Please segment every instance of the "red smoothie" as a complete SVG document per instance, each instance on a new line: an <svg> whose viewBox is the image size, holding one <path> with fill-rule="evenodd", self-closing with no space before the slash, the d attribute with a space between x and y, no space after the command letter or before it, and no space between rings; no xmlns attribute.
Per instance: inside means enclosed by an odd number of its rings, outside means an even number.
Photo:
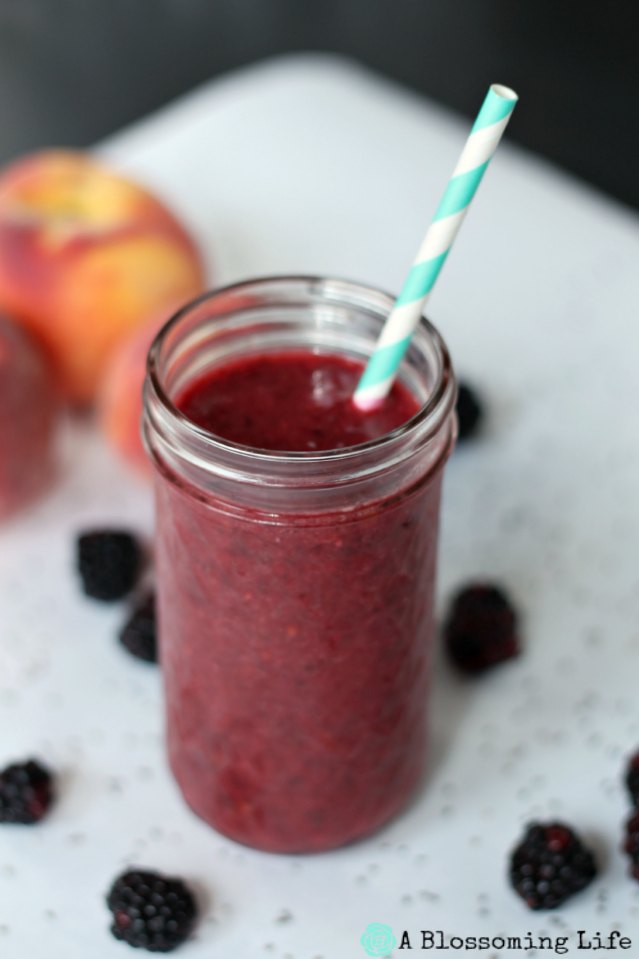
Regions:
<svg viewBox="0 0 639 959"><path fill-rule="evenodd" d="M299 351L287 351L235 360L195 381L176 401L178 408L197 425L222 438L252 447L274 451L323 451L354 446L378 438L404 423L418 411L419 405L403 384L395 383L388 399L378 410L364 413L352 404L352 397L363 369L361 364L346 357Z"/></svg>
<svg viewBox="0 0 639 959"><path fill-rule="evenodd" d="M198 814L228 836L260 849L290 852L319 851L355 840L373 831L403 806L422 776L426 749L425 724L441 468L391 496L365 500L352 507L280 516L242 506L231 509L210 492L203 496L187 484L159 478L157 492L161 655L167 698L169 755L173 771L189 804ZM318 451L352 447L384 435L414 415L420 406L405 386L396 385L384 406L374 414L358 412L350 401L363 365L346 357L296 350L236 359L197 378L173 400L180 411L201 428L227 440L260 449L287 451Z"/></svg>

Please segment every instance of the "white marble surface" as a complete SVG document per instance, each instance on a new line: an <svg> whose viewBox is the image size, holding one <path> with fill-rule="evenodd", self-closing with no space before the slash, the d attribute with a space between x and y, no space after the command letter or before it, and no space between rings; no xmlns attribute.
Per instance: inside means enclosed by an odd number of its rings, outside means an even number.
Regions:
<svg viewBox="0 0 639 959"><path fill-rule="evenodd" d="M476 683L461 682L436 658L431 775L426 789L408 811L380 834L351 848L318 857L277 857L248 851L216 835L186 811L162 758L159 673L126 657L113 640L123 612L81 600L72 570L73 533L89 523L113 520L151 529L150 497L87 429L72 434L64 479L32 512L0 531L0 762L35 752L61 770L60 802L39 829L0 829L0 956L4 959L116 959L129 953L109 936L103 894L117 871L129 862L186 876L199 889L205 917L181 956L253 959L353 959L364 954L358 938L373 920L410 931L416 955L421 928L458 936L624 930L639 955L639 884L630 880L619 846L628 803L619 781L626 753L639 745L639 428L637 414L639 259L637 220L631 213L506 142L500 147L431 301L431 316L446 335L459 370L478 385L491 411L483 440L456 453L447 471L442 538L440 599L470 575L495 576L505 582L524 611L525 656ZM205 87L101 145L104 155L166 196L199 236L216 282L275 272L330 272L397 290L463 142L467 124L446 111L336 58L298 57L265 63ZM593 841L603 865L600 879L556 915L530 915L504 882L505 855L525 822L533 816L565 816ZM494 949L476 955L518 956L526 953Z"/></svg>

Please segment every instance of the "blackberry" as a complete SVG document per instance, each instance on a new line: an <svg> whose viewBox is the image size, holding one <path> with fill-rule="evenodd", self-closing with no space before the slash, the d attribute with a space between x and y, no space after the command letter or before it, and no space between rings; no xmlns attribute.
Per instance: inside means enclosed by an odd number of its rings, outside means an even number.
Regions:
<svg viewBox="0 0 639 959"><path fill-rule="evenodd" d="M635 879L639 880L639 809L633 813L626 825L626 836L624 846L624 851L629 855L631 863L631 874Z"/></svg>
<svg viewBox="0 0 639 959"><path fill-rule="evenodd" d="M41 820L48 810L53 800L53 782L51 774L47 769L35 760L29 760L24 762L10 765L0 772L0 823L8 823L32 825Z"/></svg>
<svg viewBox="0 0 639 959"><path fill-rule="evenodd" d="M512 851L509 872L512 886L532 910L545 910L557 908L573 895L587 887L595 876L597 871L594 857L569 826L558 822L542 824L534 822L528 826L523 841Z"/></svg>
<svg viewBox="0 0 639 959"><path fill-rule="evenodd" d="M119 635L120 642L133 656L148 662L157 662L155 595L151 593L145 596L133 607L130 615Z"/></svg>
<svg viewBox="0 0 639 959"><path fill-rule="evenodd" d="M628 764L625 778L625 782L634 806L639 807L639 751L632 756Z"/></svg>
<svg viewBox="0 0 639 959"><path fill-rule="evenodd" d="M193 895L180 879L166 877L152 871L132 870L121 875L113 884L107 896L107 904L113 915L111 930L114 937L136 948L143 948L151 952L169 952L185 941L194 927L197 911Z"/></svg>
<svg viewBox="0 0 639 959"><path fill-rule="evenodd" d="M494 585L477 583L467 586L458 592L452 602L444 626L444 640L449 657L458 669L467 674L478 674L518 655L520 651L517 627L517 616L511 603L504 591Z"/></svg>
<svg viewBox="0 0 639 959"><path fill-rule="evenodd" d="M483 418L483 409L475 391L464 382L459 382L456 409L458 424L458 440L463 441L472 437L477 433Z"/></svg>
<svg viewBox="0 0 639 959"><path fill-rule="evenodd" d="M109 601L120 599L131 591L135 585L141 566L141 550L135 537L127 531L102 529L84 532L78 537L77 546L78 568L85 594L98 600Z"/></svg>

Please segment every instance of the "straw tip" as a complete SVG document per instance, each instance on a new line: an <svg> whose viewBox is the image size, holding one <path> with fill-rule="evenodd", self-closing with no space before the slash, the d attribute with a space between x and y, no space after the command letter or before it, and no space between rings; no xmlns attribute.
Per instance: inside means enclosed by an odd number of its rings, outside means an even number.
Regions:
<svg viewBox="0 0 639 959"><path fill-rule="evenodd" d="M377 395L372 396L365 393L356 392L352 399L353 404L358 411L368 413L373 412L383 406L384 398Z"/></svg>
<svg viewBox="0 0 639 959"><path fill-rule="evenodd" d="M519 99L518 94L510 88L501 84L491 84L490 90L497 96L505 100L516 101Z"/></svg>

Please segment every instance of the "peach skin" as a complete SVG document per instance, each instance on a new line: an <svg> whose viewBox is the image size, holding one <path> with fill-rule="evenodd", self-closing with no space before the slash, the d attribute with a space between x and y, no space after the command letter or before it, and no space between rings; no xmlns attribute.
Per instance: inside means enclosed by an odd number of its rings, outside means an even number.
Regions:
<svg viewBox="0 0 639 959"><path fill-rule="evenodd" d="M48 487L54 475L54 453L56 426L60 405L51 369L40 347L21 326L0 315L0 518L4 518L29 502Z"/></svg>
<svg viewBox="0 0 639 959"><path fill-rule="evenodd" d="M150 466L141 440L142 390L145 377L147 356L151 343L159 330L181 304L176 302L172 307L160 312L135 330L119 344L109 358L98 390L96 403L98 422L111 445L134 467L150 476Z"/></svg>
<svg viewBox="0 0 639 959"><path fill-rule="evenodd" d="M99 424L110 443L130 464L150 475L150 465L141 440L142 390L146 373L147 355L152 342L160 329L184 303L176 301L151 317L118 345L108 360L97 396L97 413ZM207 304L203 304L204 314L212 319L216 316L248 308L254 303L254 298L245 294L238 294L231 287L228 294L217 293L214 313Z"/></svg>
<svg viewBox="0 0 639 959"><path fill-rule="evenodd" d="M135 183L113 173L86 154L70 151L48 151L21 158L0 172L0 306L14 314L43 342L53 359L64 394L77 405L92 402L101 374L111 352L124 337L167 304L190 299L204 288L203 268L197 249L184 228L159 200Z"/></svg>

